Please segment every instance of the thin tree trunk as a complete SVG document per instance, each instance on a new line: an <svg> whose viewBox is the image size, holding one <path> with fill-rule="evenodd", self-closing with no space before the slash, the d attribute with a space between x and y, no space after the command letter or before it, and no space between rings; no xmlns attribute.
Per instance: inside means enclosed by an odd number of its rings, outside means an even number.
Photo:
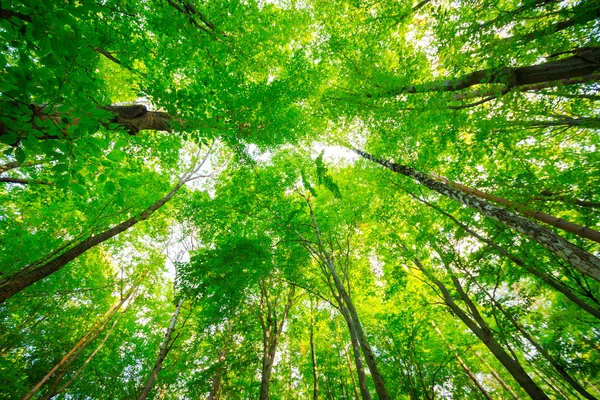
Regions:
<svg viewBox="0 0 600 400"><path fill-rule="evenodd" d="M511 397L515 400L519 400L518 396L514 391L502 378L492 366L477 352L475 352L475 355L487 366L494 377L497 381L504 389L510 393Z"/></svg>
<svg viewBox="0 0 600 400"><path fill-rule="evenodd" d="M432 190L472 208L489 217L499 221L521 233L530 237L545 248L570 264L584 274L600 282L600 259L564 239L550 230L526 218L520 216L502 207L494 205L478 197L462 191L435 179L410 167L393 163L376 157L360 150L353 149L356 153L365 158L381 165L395 172L411 178Z"/></svg>
<svg viewBox="0 0 600 400"><path fill-rule="evenodd" d="M177 305L173 314L168 328L166 332L165 337L160 347L159 353L153 369L144 386L137 400L145 400L153 388L158 375L162 368L163 363L172 346L172 337L182 304L184 300L180 300Z"/></svg>
<svg viewBox="0 0 600 400"><path fill-rule="evenodd" d="M417 258L413 258L413 262L424 275L438 287L446 304L452 311L482 342L492 353L530 396L533 399L551 400L544 392L531 378L526 372L517 360L512 358L502 347L494 337L490 328L475 310L473 319L456 304L446 286L429 271L425 268ZM467 299L469 307L473 312L473 306L469 299ZM461 289L460 294L464 301L465 294Z"/></svg>
<svg viewBox="0 0 600 400"><path fill-rule="evenodd" d="M452 220L455 224L474 237L489 246L501 255L506 257L516 264L524 269L564 295L575 304L596 318L600 320L600 311L588 304L582 299L574 293L571 289L560 282L526 263L524 261L508 252L508 251L494 242L480 235L466 225L457 220L455 217L436 206L426 201L414 197L420 202L436 210Z"/></svg>
<svg viewBox="0 0 600 400"><path fill-rule="evenodd" d="M68 382L64 384L61 388L57 390L53 393L48 396L48 398L52 398L53 396L61 393L69 387L90 362L94 357L103 347L110 336L114 330L123 313L120 313L114 321L111 327L105 336L102 341L96 348L88 357L83 364L75 373Z"/></svg>
<svg viewBox="0 0 600 400"><path fill-rule="evenodd" d="M30 400L48 380L57 372L58 373L52 386L55 388L67 369L84 349L100 334L106 325L127 300L130 298L136 286L132 286L129 290L121 299L111 306L111 307L103 316L75 345L47 374L43 376L41 380L23 397L23 400Z"/></svg>
<svg viewBox="0 0 600 400"><path fill-rule="evenodd" d="M510 315L506 309L491 296L488 296L495 306L505 317L523 336L550 364L561 377L575 390L585 398L591 400L597 400L597 398L584 389L580 384L571 377L568 373L546 349L541 346L518 322Z"/></svg>
<svg viewBox="0 0 600 400"><path fill-rule="evenodd" d="M358 384L361 396L363 400L370 400L372 399L368 389L367 379L361 356L361 350L355 327L353 323L352 318L347 308L342 304L340 304L342 314L346 322L349 330L354 359L358 377Z"/></svg>
<svg viewBox="0 0 600 400"><path fill-rule="evenodd" d="M93 235L83 240L65 252L50 259L33 263L25 267L11 276L0 281L0 304L27 287L40 280L58 271L68 263L95 246L109 239L130 228L139 222L146 220L157 210L170 200L184 184L184 181L180 181L169 193L162 198L151 205L144 211L136 216L128 219L96 235Z"/></svg>
<svg viewBox="0 0 600 400"><path fill-rule="evenodd" d="M454 355L458 362L461 367L485 398L489 400L492 400L492 398L485 388L484 388L475 375L460 356L456 350L452 347L436 324L432 320L432 324L435 330L438 334L443 340L448 348Z"/></svg>
<svg viewBox="0 0 600 400"><path fill-rule="evenodd" d="M313 382L313 400L318 400L318 373L317 360L315 348L314 333L314 323L315 325L314 316L314 310L313 303L311 297L310 313L311 311L310 318L310 335L311 357L312 364Z"/></svg>
<svg viewBox="0 0 600 400"><path fill-rule="evenodd" d="M212 381L211 390L208 397L208 400L218 400L220 396L221 379L227 352L227 347L228 347L232 332L232 324L231 320L228 324L228 328L227 337L225 338L225 342L222 349L219 354L217 362L218 366Z"/></svg>
<svg viewBox="0 0 600 400"><path fill-rule="evenodd" d="M348 369L350 374L351 380L353 386L353 390L355 398L355 400L360 400L360 396L358 390L356 382L354 375L354 371L352 370L352 366L349 354L346 343L345 342L343 348ZM360 356L359 358L360 364L362 367L362 361L360 361ZM364 373L364 368L363 370L363 375Z"/></svg>
<svg viewBox="0 0 600 400"><path fill-rule="evenodd" d="M599 69L600 61L600 48L586 48L574 51L574 55L563 59L551 61L537 65L521 67L506 67L494 69L476 71L457 79L451 79L436 83L432 82L418 86L406 86L386 92L379 96L392 96L409 93L441 92L462 90L483 83L500 83L509 88L545 82L549 82L579 77L595 73ZM370 93L367 97L374 97Z"/></svg>

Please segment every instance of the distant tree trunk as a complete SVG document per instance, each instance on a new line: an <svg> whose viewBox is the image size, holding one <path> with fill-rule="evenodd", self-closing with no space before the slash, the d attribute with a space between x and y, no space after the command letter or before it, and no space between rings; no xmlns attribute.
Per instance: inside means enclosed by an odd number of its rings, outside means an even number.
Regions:
<svg viewBox="0 0 600 400"><path fill-rule="evenodd" d="M232 322L229 320L227 333L223 347L220 352L217 362L218 366L212 381L211 390L209 394L208 400L218 400L220 396L220 390L222 373L224 368L224 363L226 358L227 350L232 333Z"/></svg>
<svg viewBox="0 0 600 400"><path fill-rule="evenodd" d="M459 221L453 216L436 206L426 201L415 197L420 202L438 211L450 219L458 226L475 238L488 245L498 253L507 258L541 280L548 285L564 295L575 304L596 318L600 319L600 311L588 304L571 290L571 289L552 277L540 271L536 268L524 262L524 261L510 253L505 249L494 242L480 235L472 229Z"/></svg>
<svg viewBox="0 0 600 400"><path fill-rule="evenodd" d="M351 361L346 343L344 343L343 349L348 368L352 383L355 400L360 400L360 396L358 390L355 379ZM359 356L359 362L363 371L363 378L364 376L364 367L362 367L362 362L360 359L360 352L358 352ZM359 349L358 343L356 341L356 348ZM366 383L366 378L365 381Z"/></svg>
<svg viewBox="0 0 600 400"><path fill-rule="evenodd" d="M600 282L600 259L564 239L550 230L512 212L502 207L494 205L478 197L462 191L410 167L393 163L385 160L379 159L372 155L357 149L353 149L356 153L365 158L381 165L395 172L411 178L432 190L472 208L489 217L499 221L517 231L530 237L545 248L570 264L584 274Z"/></svg>
<svg viewBox="0 0 600 400"><path fill-rule="evenodd" d="M586 399L593 400L597 400L597 398L584 389L577 381L571 377L568 373L549 352L536 341L515 319L504 307L491 296L488 296L495 306L504 316L521 334L550 364L559 375L575 390Z"/></svg>
<svg viewBox="0 0 600 400"><path fill-rule="evenodd" d="M168 194L148 207L145 211L114 226L96 235L93 235L83 240L65 252L44 257L42 260L31 264L25 267L11 276L0 280L0 304L27 287L59 270L68 263L95 246L109 239L130 228L139 222L146 220L157 210L170 200L184 184L184 181L180 181Z"/></svg>
<svg viewBox="0 0 600 400"><path fill-rule="evenodd" d="M519 400L518 396L514 391L502 378L497 372L479 353L475 352L476 356L483 362L490 371L494 377L503 388L510 393L511 397L515 400Z"/></svg>
<svg viewBox="0 0 600 400"><path fill-rule="evenodd" d="M368 389L367 378L361 356L360 346L355 327L350 314L346 307L342 303L341 308L341 312L347 324L350 335L354 359L358 377L358 384L361 396L363 400L371 400L371 396Z"/></svg>
<svg viewBox="0 0 600 400"><path fill-rule="evenodd" d="M313 382L313 400L318 400L318 373L317 360L315 348L314 333L314 323L315 325L314 316L314 311L313 302L311 298L310 313L311 311L310 318L310 335L311 357L312 364Z"/></svg>
<svg viewBox="0 0 600 400"><path fill-rule="evenodd" d="M268 288L265 282L261 282L261 315L260 320L263 331L263 357L261 383L259 400L269 400L269 388L272 370L280 337L294 298L295 287L293 286L289 289L287 299L280 317L277 314L277 304L272 304L269 298ZM266 314L264 314L264 306L266 306Z"/></svg>
<svg viewBox="0 0 600 400"><path fill-rule="evenodd" d="M472 313L473 317L471 317L457 305L448 289L440 280L436 278L432 272L425 268L417 258L413 258L413 262L417 267L431 282L437 286L441 293L443 299L446 304L452 311L482 342L492 353L530 396L533 399L551 400L544 392L531 378L516 359L512 358L502 347L498 341L494 338L491 328L483 319L470 299L462 289L456 279L453 279L461 298L468 306ZM406 251L408 250L402 245Z"/></svg>
<svg viewBox="0 0 600 400"><path fill-rule="evenodd" d="M60 381L69 368L85 348L87 348L102 331L106 325L131 296L134 292L136 286L132 286L125 295L110 308L103 316L75 345L41 380L24 396L22 400L30 400L48 380L56 373L55 378L48 392L52 396Z"/></svg>
<svg viewBox="0 0 600 400"><path fill-rule="evenodd" d="M485 388L484 388L475 375L460 356L456 350L452 347L445 337L440 329L436 326L434 322L432 322L433 327L438 334L443 340L448 348L454 355L462 369L464 370L467 375L471 380L486 399L492 400L492 398Z"/></svg>
<svg viewBox="0 0 600 400"><path fill-rule="evenodd" d="M111 335L117 325L120 318L123 314L122 311L115 319L111 327L101 342L88 357L85 361L73 375L68 382L64 384L61 388L52 393L49 389L48 393L44 397L44 399L48 398L49 399L56 395L61 393L68 388L91 361L94 357L103 347L108 339Z"/></svg>
<svg viewBox="0 0 600 400"><path fill-rule="evenodd" d="M165 334L165 337L160 347L158 356L152 371L145 384L137 400L145 400L153 388L158 375L162 368L163 363L172 346L172 338L180 311L182 305L184 301L180 300L177 304L168 328Z"/></svg>
<svg viewBox="0 0 600 400"><path fill-rule="evenodd" d="M545 82L557 81L577 77L581 77L592 74L599 69L600 61L600 48L575 49L572 56L532 66L518 67L507 67L485 70L479 70L468 74L458 79L450 79L440 82L430 82L419 86L411 85L388 91L379 96L392 96L407 93L416 93L435 92L456 91L468 88L478 84L487 83L500 83L509 88ZM367 97L373 97L370 93Z"/></svg>

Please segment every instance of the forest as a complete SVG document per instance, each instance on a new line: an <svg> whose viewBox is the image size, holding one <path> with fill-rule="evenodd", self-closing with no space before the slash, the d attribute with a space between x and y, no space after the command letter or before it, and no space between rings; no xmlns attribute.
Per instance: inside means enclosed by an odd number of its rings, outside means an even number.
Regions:
<svg viewBox="0 0 600 400"><path fill-rule="evenodd" d="M600 2L589 0L1 0L0 11L0 400L59 399L261 399L363 400L420 399L600 399Z"/></svg>

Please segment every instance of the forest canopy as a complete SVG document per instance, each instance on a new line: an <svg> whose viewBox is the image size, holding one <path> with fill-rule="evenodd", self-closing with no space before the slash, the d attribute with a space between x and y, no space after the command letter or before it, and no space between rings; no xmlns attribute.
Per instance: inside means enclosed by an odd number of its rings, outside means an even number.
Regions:
<svg viewBox="0 0 600 400"><path fill-rule="evenodd" d="M411 399L600 399L600 3L592 0L352 0L46 0L1 1L0 7L0 399Z"/></svg>

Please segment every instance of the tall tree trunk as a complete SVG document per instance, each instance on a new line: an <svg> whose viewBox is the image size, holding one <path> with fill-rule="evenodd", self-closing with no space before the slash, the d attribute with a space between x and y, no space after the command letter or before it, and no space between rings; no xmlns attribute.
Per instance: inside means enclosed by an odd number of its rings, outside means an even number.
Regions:
<svg viewBox="0 0 600 400"><path fill-rule="evenodd" d="M318 400L318 373L317 360L315 348L314 333L314 327L315 323L314 318L314 311L313 302L311 298L310 310L311 314L310 315L310 336L311 358L312 363L313 383L313 400Z"/></svg>
<svg viewBox="0 0 600 400"><path fill-rule="evenodd" d="M507 258L520 267L521 267L548 285L564 295L575 304L596 318L600 320L600 311L588 304L570 289L559 281L542 272L510 253L504 248L492 241L480 235L472 229L459 221L453 216L436 206L426 201L414 197L420 202L436 210L444 215L454 222L458 226L475 238L488 245L498 253Z"/></svg>
<svg viewBox="0 0 600 400"><path fill-rule="evenodd" d="M232 332L233 323L229 320L227 334L225 341L218 357L217 363L218 365L211 385L211 389L207 400L218 400L220 396L220 390L222 373L224 368L224 364L226 357L228 345L231 338Z"/></svg>
<svg viewBox="0 0 600 400"><path fill-rule="evenodd" d="M502 347L494 337L490 328L478 314L468 296L465 300L465 294L462 288L459 292L462 299L466 301L474 315L475 320L472 318L456 304L452 296L446 286L429 271L425 268L417 258L413 258L413 262L422 273L433 283L438 287L446 304L452 311L482 342L502 364L528 394L533 399L551 400L544 392L531 378L526 372L517 360L512 358Z"/></svg>
<svg viewBox="0 0 600 400"><path fill-rule="evenodd" d="M51 387L48 392L53 392L64 375L70 366L84 349L91 344L94 339L100 334L106 325L123 305L131 296L134 292L137 286L132 286L125 295L114 304L111 307L103 316L74 346L47 374L43 376L41 380L24 396L22 400L30 400L48 380L56 373L55 379Z"/></svg>
<svg viewBox="0 0 600 400"><path fill-rule="evenodd" d="M363 400L370 400L372 399L368 389L367 379L362 360L361 355L360 343L357 337L356 330L353 323L352 318L348 310L344 304L340 304L341 312L347 324L350 335L354 359L358 377L358 384L361 396Z"/></svg>
<svg viewBox="0 0 600 400"><path fill-rule="evenodd" d="M96 355L103 347L114 330L117 324L124 312L121 312L115 319L111 327L101 342L88 357L85 361L73 375L68 382L63 385L60 389L56 390L53 394L47 395L46 394L47 398L52 398L53 396L61 393L69 387L75 380Z"/></svg>
<svg viewBox="0 0 600 400"><path fill-rule="evenodd" d="M487 400L492 400L492 398L485 388L484 388L475 375L460 356L456 350L451 345L436 324L432 320L432 324L435 330L438 334L443 340L450 351L452 352L459 363L460 366L482 394Z"/></svg>
<svg viewBox="0 0 600 400"><path fill-rule="evenodd" d="M593 229L570 222L536 210L533 210L520 204L516 203L495 195L488 194L482 191L451 181L444 177L430 173L432 177L452 187L460 190L465 193L473 195L485 200L488 200L506 207L510 209L514 209L523 214L555 227L574 234L594 241L600 244L600 232Z"/></svg>
<svg viewBox="0 0 600 400"><path fill-rule="evenodd" d="M528 236L547 249L576 268L582 273L600 282L600 259L564 239L550 230L526 218L520 216L502 207L494 205L478 197L462 191L410 167L389 162L357 149L353 149L356 153L365 158L381 165L395 172L411 178L432 190L472 208L489 217L501 222L515 230Z"/></svg>
<svg viewBox="0 0 600 400"><path fill-rule="evenodd" d="M162 368L163 363L172 346L172 338L176 323L184 300L180 300L177 304L168 328L165 334L165 337L160 347L158 356L152 371L145 384L137 400L145 400L153 388L158 375Z"/></svg>
<svg viewBox="0 0 600 400"><path fill-rule="evenodd" d="M571 377L568 373L549 352L536 341L515 319L504 307L491 296L488 296L495 306L514 327L550 364L559 375L575 390L586 399L593 400L597 400L597 398L584 389L575 379Z"/></svg>
<svg viewBox="0 0 600 400"><path fill-rule="evenodd" d="M486 366L490 371L498 383L507 391L508 391L511 396L514 400L519 400L518 396L514 391L502 378L492 366L477 352L475 352L475 354Z"/></svg>
<svg viewBox="0 0 600 400"><path fill-rule="evenodd" d="M272 370L280 337L294 298L295 287L293 286L289 289L287 301L279 321L276 312L275 307L268 304L268 313L266 321L262 317L261 322L263 328L263 354L262 373L259 400L269 400L269 388ZM268 296L268 292L264 289L264 296Z"/></svg>
<svg viewBox="0 0 600 400"><path fill-rule="evenodd" d="M157 210L170 200L185 183L185 181L180 181L168 194L148 207L145 211L114 226L96 235L93 235L83 240L65 252L58 255L52 255L50 261L47 256L40 261L33 263L25 267L11 276L7 278L0 280L0 304L27 287L59 270L68 263L95 246L109 239L130 228L139 222L146 220Z"/></svg>
<svg viewBox="0 0 600 400"><path fill-rule="evenodd" d="M356 383L348 350L346 343L344 343L343 349L347 365L351 379L355 400L360 400L360 397ZM360 359L360 350L358 353L359 356L358 360L360 364L363 369L363 377L364 375L364 367L362 367L362 362ZM356 341L356 348L359 349L358 343ZM366 376L365 378L365 383L366 381Z"/></svg>
<svg viewBox="0 0 600 400"><path fill-rule="evenodd" d="M443 92L448 91L456 91L468 88L478 84L487 83L502 83L508 88L545 82L557 81L577 77L581 77L592 74L600 68L600 48L595 47L576 50L572 56L532 66L518 67L507 67L485 70L479 70L457 79L450 79L440 82L430 82L419 86L411 85L388 91L379 96L393 96L408 93ZM367 97L373 97L370 93Z"/></svg>

